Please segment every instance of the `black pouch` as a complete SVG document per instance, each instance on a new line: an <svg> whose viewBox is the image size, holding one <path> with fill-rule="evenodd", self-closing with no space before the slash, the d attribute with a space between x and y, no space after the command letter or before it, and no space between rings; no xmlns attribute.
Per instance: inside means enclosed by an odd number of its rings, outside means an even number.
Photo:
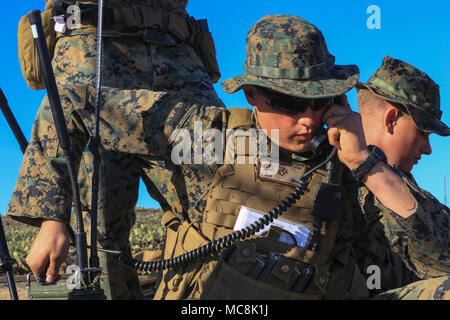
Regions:
<svg viewBox="0 0 450 320"><path fill-rule="evenodd" d="M313 203L312 211L312 215L325 221L329 221L336 218L341 215L341 207L342 189L341 185L320 182L315 195Z"/></svg>
<svg viewBox="0 0 450 320"><path fill-rule="evenodd" d="M249 241L244 241L235 247L224 250L215 268L214 273L202 287L200 299L229 300L245 300L249 299L256 300L313 300L320 299L320 295L299 293L311 282L313 276L308 276L303 288L299 287L303 285L297 283L304 274L301 274L303 263L287 257L280 253L274 252L266 254L257 250L257 242ZM298 288L297 292L292 289Z"/></svg>

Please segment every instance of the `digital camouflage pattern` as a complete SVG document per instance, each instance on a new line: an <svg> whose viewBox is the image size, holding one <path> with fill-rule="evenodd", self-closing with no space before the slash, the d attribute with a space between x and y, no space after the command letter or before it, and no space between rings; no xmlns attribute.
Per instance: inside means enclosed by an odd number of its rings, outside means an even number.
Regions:
<svg viewBox="0 0 450 320"><path fill-rule="evenodd" d="M389 290L380 294L372 299L377 300L450 300L450 276L445 276L443 277L433 278L428 280L418 281L404 287L397 289Z"/></svg>
<svg viewBox="0 0 450 320"><path fill-rule="evenodd" d="M269 15L262 18L251 27L247 35L246 48L247 59L244 65L245 74L223 81L222 86L227 93L232 93L240 89L245 85L251 85L262 86L288 95L305 98L331 97L341 95L348 91L355 86L359 77L359 70L357 66L353 65L342 66L334 64L334 57L328 51L323 35L314 25L299 17L286 15Z"/></svg>
<svg viewBox="0 0 450 320"><path fill-rule="evenodd" d="M365 270L372 265L380 266L381 275L381 288L372 290L370 295L385 297L386 290L390 290L388 296L392 299L403 299L405 291L409 292L408 299L423 291L433 295L433 284L448 276L450 271L448 245L448 209L437 201L433 196L418 187L414 183L399 172L402 176L418 203L416 210L409 218L403 219L380 203L365 186L358 187L358 201L363 213L356 218L360 221L360 226L355 232L354 250L360 269Z"/></svg>
<svg viewBox="0 0 450 320"><path fill-rule="evenodd" d="M398 103L405 106L418 128L426 132L436 133L443 136L450 136L450 129L440 120L441 116L439 87L426 73L403 61L386 56L383 60L382 65L369 79L366 83L358 83L357 88L366 88L376 95L387 101Z"/></svg>
<svg viewBox="0 0 450 320"><path fill-rule="evenodd" d="M374 296L387 290L401 287L421 279L415 273L408 269L401 256L390 248L389 240L385 233L383 225L380 221L381 217L380 209L375 204L373 195L364 185L360 185L351 192L351 197L358 200L354 202L355 222L356 227L353 232L354 239L353 244L354 255L360 269L367 278L370 274L366 273L372 265L380 267L380 287L371 289L370 296ZM351 176L346 177L353 181Z"/></svg>
<svg viewBox="0 0 450 320"><path fill-rule="evenodd" d="M390 248L402 257L409 269L413 271L421 279L433 278L448 275L450 274L450 241L449 226L450 210L428 192L418 187L414 180L402 173L398 172L402 177L417 202L417 205L413 214L406 219L402 218L382 205L380 202L376 201L376 205L381 209L382 217L381 222L384 226L384 230L389 240Z"/></svg>
<svg viewBox="0 0 450 320"><path fill-rule="evenodd" d="M141 176L151 196L160 202L163 209L170 209L186 218L194 214L195 195L203 193L203 183L207 183L211 169L200 166L176 166L166 161L171 152L167 148L167 139L162 137L142 149L132 150L135 145L132 138L126 139L127 151L123 153L121 148L115 150L117 138L113 141L109 140L109 147L101 150L101 160L98 227L99 246L103 248L129 250L129 232L135 221L134 211L138 196L139 180ZM176 116L178 120L190 108L194 106L201 108L206 105L224 107L216 94L200 59L191 47L183 44L174 45L173 37L168 36L155 43L141 36L134 35L129 37L105 37L102 72L104 87L127 89L142 89L138 96L146 96L153 102L164 96L174 103L156 112L158 116L151 120L147 119L145 125L149 125L162 134L164 118L175 104L179 104ZM33 128L29 146L25 154L17 183L9 204L7 214L33 224L34 218L47 218L67 222L72 197L64 159L58 146L57 138L47 98L45 98L38 112ZM91 93L93 88L83 90L83 86L94 85L95 75L96 37L95 30L83 29L59 35L54 55L53 66L64 104L66 119L72 139L72 145L79 173L80 192L86 225L89 234L90 221L87 212L91 202L92 154L84 149L92 122L84 126L81 121L92 121L92 109L86 107L83 119L78 113L85 109L86 91ZM119 299L139 298L141 294L136 272L118 261L118 256L100 253L100 262L104 273L103 284L108 298ZM131 135L138 141L143 142L144 137L136 135L143 132L143 124L132 117L134 124L127 123L126 113L121 113L119 108L111 108L112 113L101 117L109 124L103 123L100 127L109 126L118 135ZM131 91L122 95L118 94L114 97L117 106L122 98L127 100L128 113L133 113L132 107L138 98ZM140 1L139 5L164 3L164 8L179 8L185 1ZM112 101L108 95L109 89L105 89L105 101ZM158 134L148 134L147 139L157 138ZM153 150L154 157L150 159L148 150ZM102 131L101 135L109 136L111 132ZM70 99L64 97L65 92L69 92ZM196 112L192 111L191 116L195 117ZM123 126L130 130L122 130Z"/></svg>
<svg viewBox="0 0 450 320"><path fill-rule="evenodd" d="M449 231L449 209L432 196L429 192L419 188L413 177L393 168L397 174L401 176L417 203L415 210L411 216L406 219L402 218L379 202L367 188L361 188L359 195L361 205L368 220L372 221L373 226L362 232L372 236L375 232L392 251L391 255L396 255L396 259L400 258L408 271L402 273L392 272L391 280L396 279L403 274L413 281L414 278L427 280L412 283L404 289L390 291L385 297L394 298L398 292L398 298L429 298L440 296L437 292L433 295L433 284L440 282L434 278L449 276L450 272ZM439 87L428 75L416 68L402 61L386 56L383 60L382 66L374 73L366 83L358 83L357 88L369 89L374 94L385 100L405 106L418 128L427 132L433 132L444 136L449 135L450 131L444 123L440 121L441 116L439 91ZM377 250L372 250L372 256L382 260L383 253L376 255ZM448 290L448 286L439 286L440 290ZM373 259L366 260L365 265L369 265Z"/></svg>

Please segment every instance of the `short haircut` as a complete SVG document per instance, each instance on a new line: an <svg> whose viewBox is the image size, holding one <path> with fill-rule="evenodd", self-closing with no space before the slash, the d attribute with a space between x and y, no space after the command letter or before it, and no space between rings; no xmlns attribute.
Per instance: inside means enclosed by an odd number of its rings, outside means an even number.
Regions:
<svg viewBox="0 0 450 320"><path fill-rule="evenodd" d="M390 105L396 108L403 114L408 114L407 110L403 105L386 100L376 95L366 88L362 88L358 90L357 102L358 100L358 108L360 113L366 116L372 116L374 113L383 111Z"/></svg>

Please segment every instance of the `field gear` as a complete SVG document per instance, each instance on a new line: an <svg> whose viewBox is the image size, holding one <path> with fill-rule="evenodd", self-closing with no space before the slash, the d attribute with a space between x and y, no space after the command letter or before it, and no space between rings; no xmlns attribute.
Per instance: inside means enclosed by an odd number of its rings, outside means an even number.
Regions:
<svg viewBox="0 0 450 320"><path fill-rule="evenodd" d="M105 36L122 37L132 34L143 37L145 41L167 43L177 46L181 43L186 43L192 46L201 59L210 78L212 83L215 83L221 78L213 39L208 27L206 19L197 20L188 16L185 12L169 11L163 8L156 8L149 5L125 5L119 2L113 2L104 7L104 20ZM19 59L21 63L22 71L28 85L32 89L39 90L44 88L44 84L37 60L37 56L33 46L32 35L26 16L23 16L19 23L18 39L19 43ZM48 47L52 59L57 40L62 34L55 31L55 25L54 16L60 16L68 20L67 8L71 5L76 5L75 1L56 0L52 3L47 3L46 10L42 15L42 19ZM80 23L77 29L89 32L96 32L98 20L97 13L97 6L86 0L87 5L83 3L78 4L80 19ZM66 30L67 34L73 30Z"/></svg>
<svg viewBox="0 0 450 320"><path fill-rule="evenodd" d="M351 256L350 243L336 243L338 234L351 234L351 212L346 201L338 201L340 216L334 214L323 220L319 228L318 244L313 248L301 248L278 241L280 230L271 229L266 237L253 236L223 250L218 258L211 256L163 272L162 282L156 293L155 299L311 299L330 298L363 296L367 294L362 276L358 270ZM246 165L224 165L217 172L207 196L206 210L202 222L182 222L177 218L167 216L164 223L167 228L167 240L164 253L164 258L175 257L232 233L241 205L257 210L267 212L291 192L295 184L261 176L252 164ZM326 170L320 169L311 174L308 180L308 189L293 206L284 213L283 218L306 225L314 230L315 212L319 211L314 201L322 184L326 179ZM253 125L245 121L250 110L230 109L230 118L240 125L231 129L249 128ZM314 167L314 160L306 165L302 163L280 164L281 175L292 169L306 172L308 167ZM233 116L233 110L238 110L241 120ZM333 288L327 292L328 282L333 282ZM337 183L342 172L337 168Z"/></svg>
<svg viewBox="0 0 450 320"><path fill-rule="evenodd" d="M351 210L347 201L341 201L342 168L330 166L330 172L318 169L312 172L305 182L301 180L296 188L285 179L268 178L261 174L261 164L255 165L250 160L250 143L247 138L245 154L234 153L231 157L243 156L248 164L224 165L216 173L206 198L206 208L202 221L170 225L174 231L174 240L165 248L164 257L176 256L176 252L187 253L186 248L203 239L200 243L223 240L228 246L220 252L220 257L207 256L203 261L199 259L163 272L162 283L156 293L155 299L311 299L365 296L368 290L360 284L362 277L351 255L351 242L335 241L343 234L352 234ZM334 66L334 58L329 54L323 37L319 30L299 17L280 15L263 17L251 28L247 37L247 60L244 66L246 74L224 81L222 86L226 92L232 93L247 85L260 86L289 96L308 99L333 97L345 93L355 85L359 76L358 68L354 66ZM305 248L279 242L280 231L273 227L265 237L255 236L234 243L233 237L239 235L232 231L242 205L265 213L282 200L294 194L298 196L290 209L286 206L283 218L306 225L312 230L315 243ZM292 170L304 173L325 158L321 155L304 162L291 161L279 167L278 177ZM322 188L332 175L336 188L328 188L328 195L336 199L337 208L327 217L320 204L315 202L315 198L322 197L327 188ZM228 129L242 129L257 128L255 119L239 112L240 119L236 119L231 108L229 118L234 120L227 124ZM252 235L259 230L264 218L247 229L247 234ZM270 212L265 220L273 221ZM285 205L284 200L277 208ZM303 189L297 190L301 183ZM330 283L332 289L327 291Z"/></svg>
<svg viewBox="0 0 450 320"><path fill-rule="evenodd" d="M33 39L33 35L28 17L28 15L24 15L19 21L18 34L18 52L22 73L28 85L31 89L38 90L44 89L45 85L36 50ZM56 42L56 33L54 28L53 12L51 8L41 13L41 18L48 49L50 53L50 57L52 58Z"/></svg>

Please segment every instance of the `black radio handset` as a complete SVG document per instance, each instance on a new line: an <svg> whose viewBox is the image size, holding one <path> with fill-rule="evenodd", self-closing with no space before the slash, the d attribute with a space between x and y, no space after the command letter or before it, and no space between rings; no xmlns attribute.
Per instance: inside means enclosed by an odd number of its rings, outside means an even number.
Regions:
<svg viewBox="0 0 450 320"><path fill-rule="evenodd" d="M316 156L325 152L325 151L329 152L331 151L331 147L328 142L327 131L327 129L323 128L318 132L318 134L311 139L310 146L310 151ZM329 105L335 104L335 99L333 96L330 101Z"/></svg>
<svg viewBox="0 0 450 320"><path fill-rule="evenodd" d="M312 138L310 144L310 151L315 155L317 155L323 153L323 152L328 150L330 146L328 142L328 139L325 128L320 133Z"/></svg>

